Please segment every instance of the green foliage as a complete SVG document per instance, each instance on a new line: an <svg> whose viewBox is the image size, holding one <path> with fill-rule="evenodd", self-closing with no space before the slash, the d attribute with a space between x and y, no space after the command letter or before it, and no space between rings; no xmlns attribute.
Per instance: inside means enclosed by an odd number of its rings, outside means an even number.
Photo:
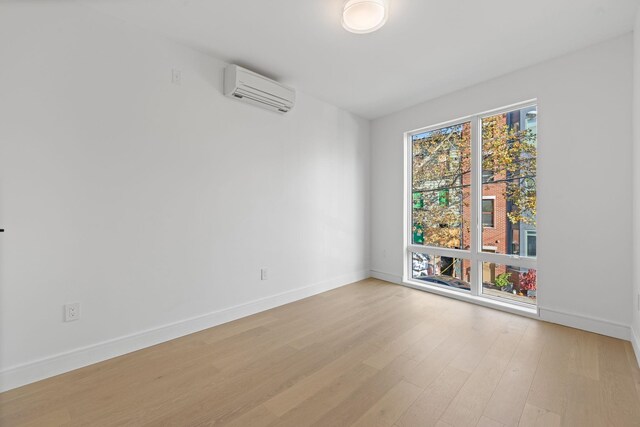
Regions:
<svg viewBox="0 0 640 427"><path fill-rule="evenodd" d="M494 281L494 285L500 288L503 288L511 284L509 280L510 274L508 273L502 273L496 277Z"/></svg>

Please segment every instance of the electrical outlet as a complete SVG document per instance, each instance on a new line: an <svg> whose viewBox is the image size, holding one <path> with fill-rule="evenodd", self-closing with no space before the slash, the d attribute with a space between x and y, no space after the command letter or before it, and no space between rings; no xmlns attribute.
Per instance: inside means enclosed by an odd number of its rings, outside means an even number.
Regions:
<svg viewBox="0 0 640 427"><path fill-rule="evenodd" d="M261 280L267 280L267 274L268 272L266 268L262 268L261 271Z"/></svg>
<svg viewBox="0 0 640 427"><path fill-rule="evenodd" d="M181 83L181 71L177 69L172 69L172 80L171 80L173 84L180 85Z"/></svg>
<svg viewBox="0 0 640 427"><path fill-rule="evenodd" d="M68 304L64 304L64 321L67 322L78 320L80 317L80 303L72 303Z"/></svg>

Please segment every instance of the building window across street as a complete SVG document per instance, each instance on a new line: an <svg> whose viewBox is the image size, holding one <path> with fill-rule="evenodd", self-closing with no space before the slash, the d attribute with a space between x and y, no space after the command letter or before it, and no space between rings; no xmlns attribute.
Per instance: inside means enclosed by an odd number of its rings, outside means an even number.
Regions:
<svg viewBox="0 0 640 427"><path fill-rule="evenodd" d="M494 227L495 202L495 198L489 198L483 197L482 202L482 223L483 227Z"/></svg>

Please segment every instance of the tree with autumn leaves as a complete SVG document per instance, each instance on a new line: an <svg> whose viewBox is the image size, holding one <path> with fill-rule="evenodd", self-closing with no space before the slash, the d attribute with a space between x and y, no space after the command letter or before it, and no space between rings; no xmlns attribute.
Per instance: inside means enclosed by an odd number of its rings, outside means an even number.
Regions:
<svg viewBox="0 0 640 427"><path fill-rule="evenodd" d="M454 248L462 246L463 230L470 227L468 215L463 215L469 200L464 188L470 184L469 176L471 168L470 149L470 123L462 124L440 129L414 137L413 142L413 223L414 241L421 238L423 244Z"/></svg>
<svg viewBox="0 0 640 427"><path fill-rule="evenodd" d="M417 135L412 139L413 159L412 169L413 189L413 231L415 243L452 248L467 248L470 225L471 145L470 123L466 122ZM508 220L514 225L521 223L535 225L536 211L536 135L529 129L521 130L517 125L507 126L505 114L482 119L482 153L483 185L503 184L503 196L509 203L510 209L507 213Z"/></svg>
<svg viewBox="0 0 640 427"><path fill-rule="evenodd" d="M505 187L503 195L507 201L511 202L511 209L507 213L508 220L514 225L520 222L535 226L536 216L536 186L537 154L536 134L529 129L521 130L516 126L507 126L502 115L497 115L482 120L482 162L483 170L491 171L493 175L492 183L505 182ZM483 185L488 183L483 178Z"/></svg>

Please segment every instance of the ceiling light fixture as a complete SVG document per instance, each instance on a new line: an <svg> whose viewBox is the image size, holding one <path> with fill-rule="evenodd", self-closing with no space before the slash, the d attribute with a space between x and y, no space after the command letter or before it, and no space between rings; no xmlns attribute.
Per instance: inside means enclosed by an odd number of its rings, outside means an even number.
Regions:
<svg viewBox="0 0 640 427"><path fill-rule="evenodd" d="M377 30L383 26L386 22L388 17L388 0L347 0L344 5L343 11L342 24L345 29L350 32L360 34L369 33Z"/></svg>

